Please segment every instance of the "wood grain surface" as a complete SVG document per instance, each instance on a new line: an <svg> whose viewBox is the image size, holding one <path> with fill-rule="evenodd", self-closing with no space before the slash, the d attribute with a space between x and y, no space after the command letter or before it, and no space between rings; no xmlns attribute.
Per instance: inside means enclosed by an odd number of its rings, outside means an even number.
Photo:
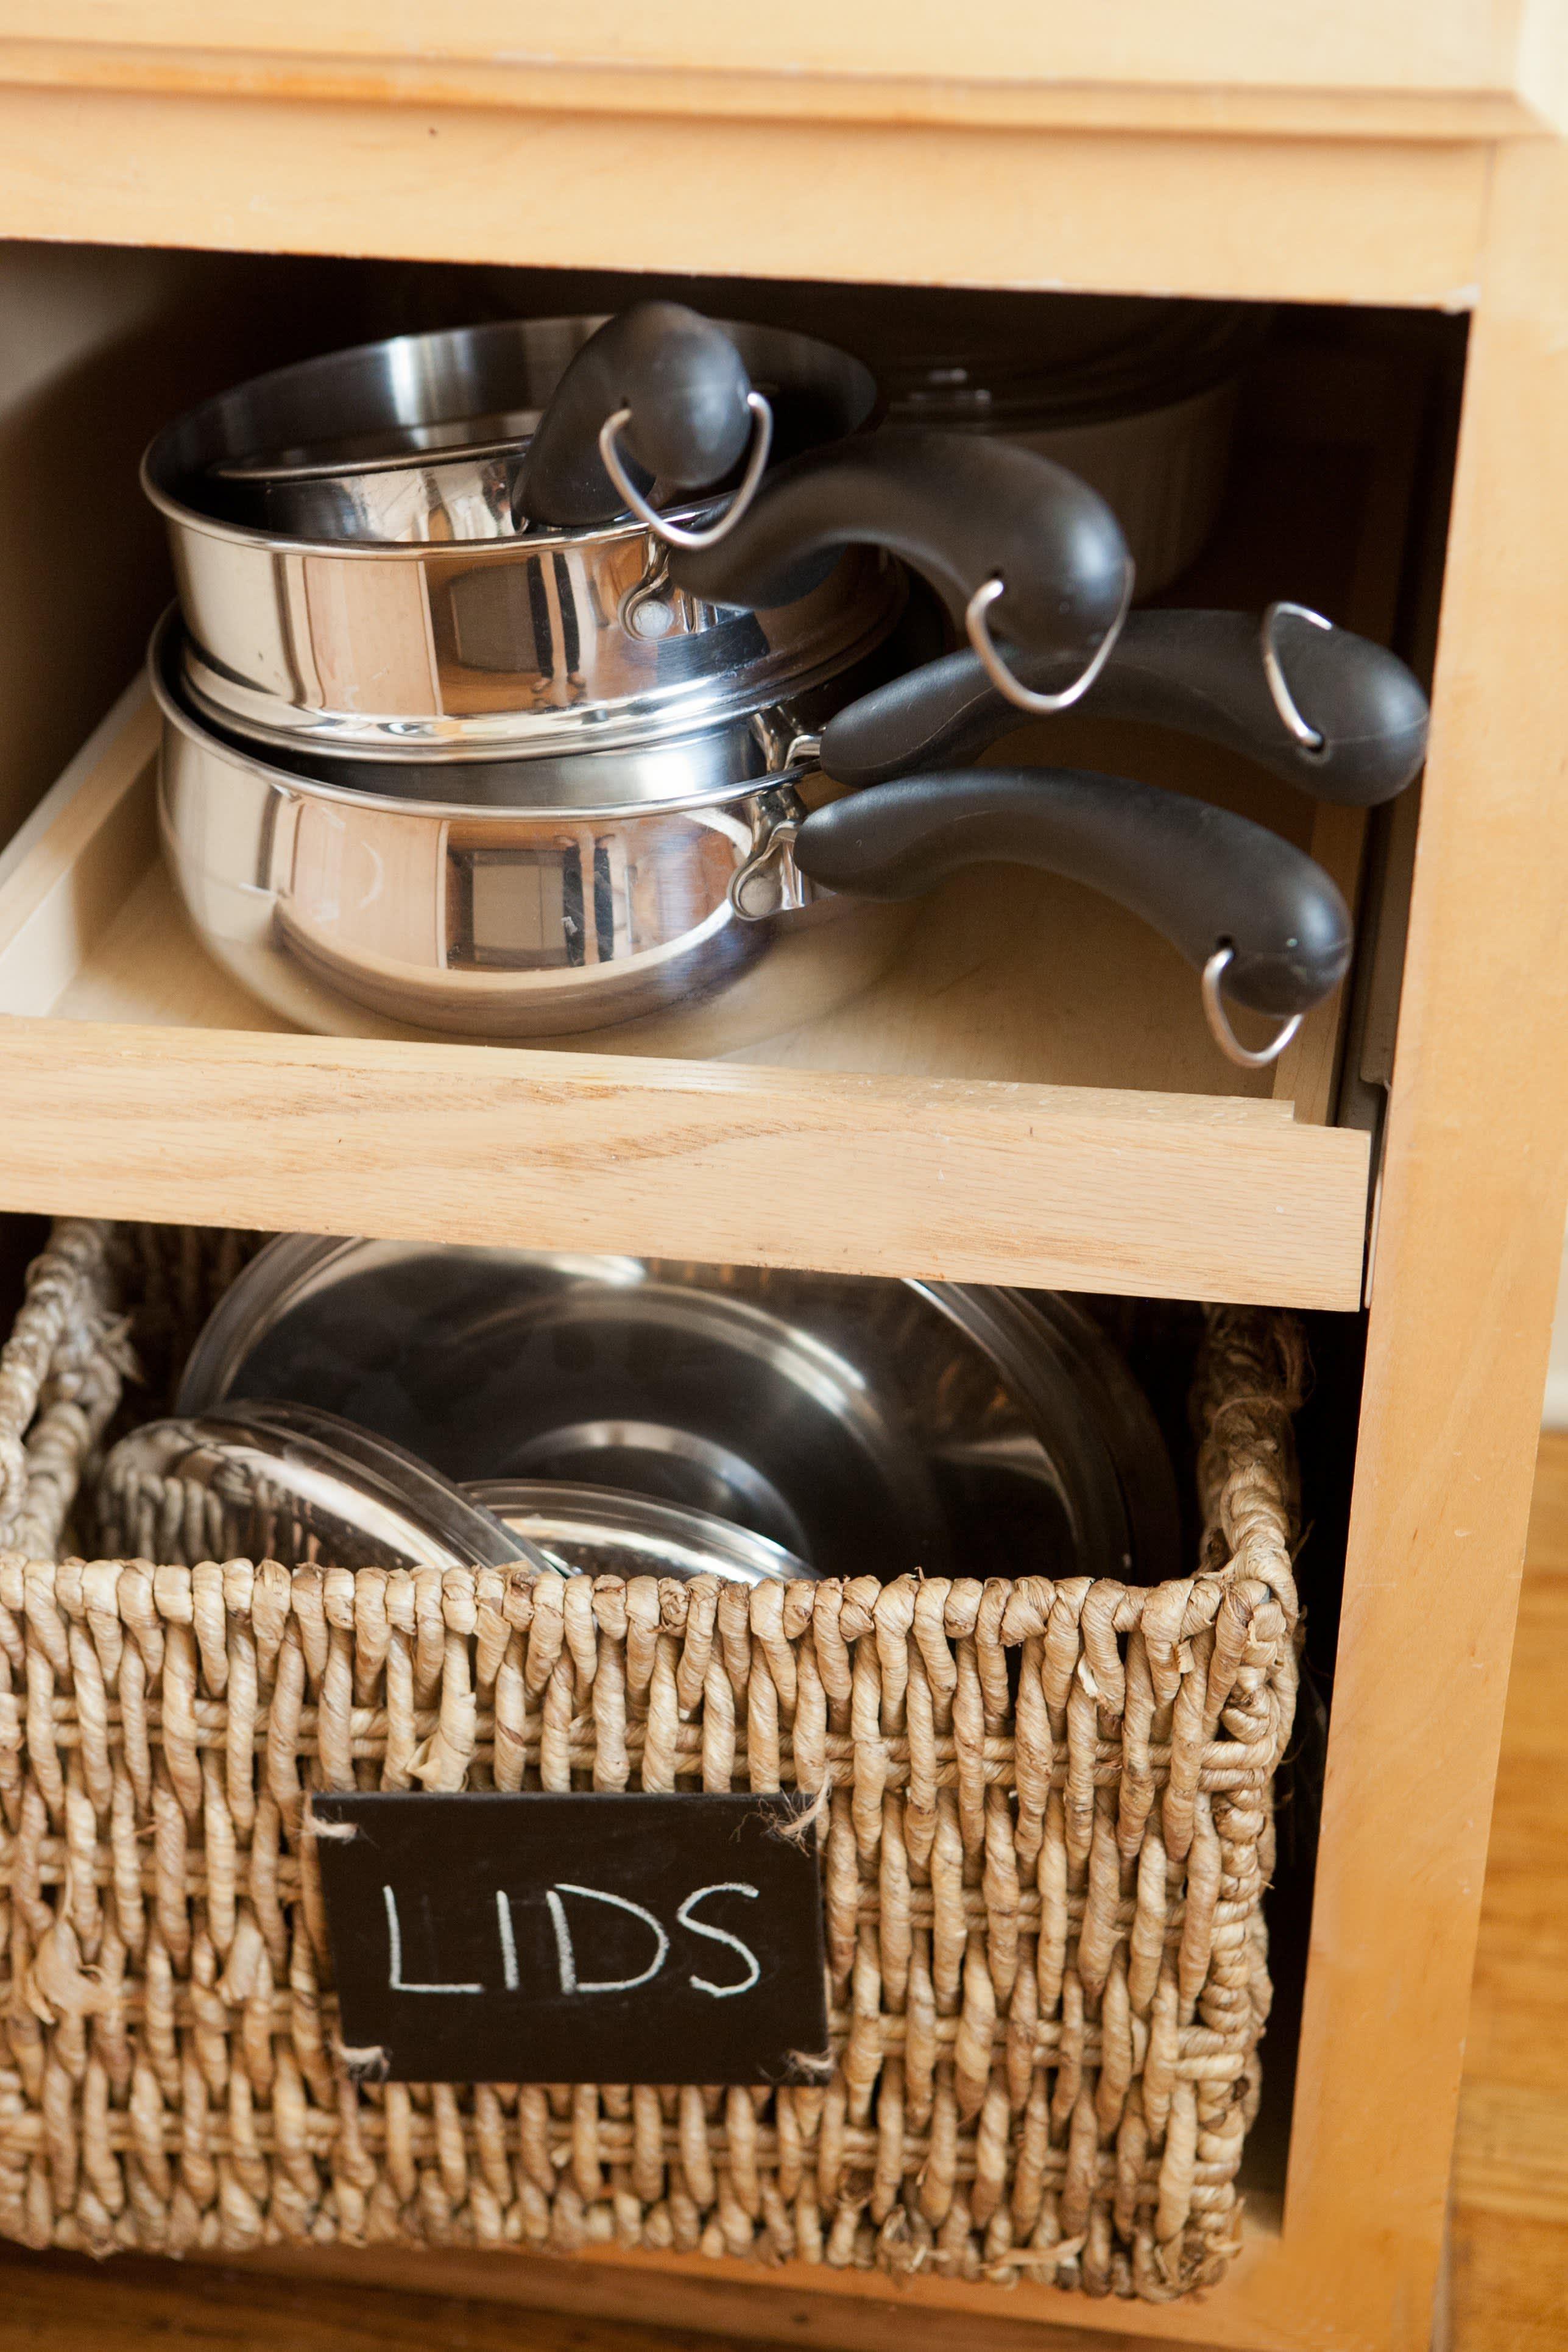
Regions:
<svg viewBox="0 0 1568 2352"><path fill-rule="evenodd" d="M55 1022L0 1023L0 1090L7 1103L0 1207L439 1240L489 1241L1136 1294L1352 1307L1359 1294L1367 1139L1348 1130L1295 1126L1286 1105L1062 1088L984 1085L351 1040L79 1024L65 1058Z"/></svg>
<svg viewBox="0 0 1568 2352"><path fill-rule="evenodd" d="M295 97L288 77L194 73L177 89L70 80L68 61L28 48L6 81L0 51L0 235L268 251L921 283L1468 306L1480 271L1489 169L1486 146L1456 139L1384 142L1357 136L1366 119L1354 99L1325 110L1321 135L1284 142L1205 133L1208 104L1184 95L1170 132L1127 142L1073 127L1046 137L1033 125L896 120L911 100L907 81L889 91L894 121L769 114L763 100L787 86L773 76L719 114L702 112L703 75L672 74L658 109L646 105L646 75L624 70L605 85L542 68L488 105L431 76L395 106L378 95Z"/></svg>
<svg viewBox="0 0 1568 2352"><path fill-rule="evenodd" d="M485 64L531 58L669 68L755 68L778 76L839 72L999 79L1016 84L1096 81L1131 84L1290 83L1301 75L1300 20L1290 9L1244 0L1203 0L1174 20L1158 0L1124 0L1114 20L1025 0L995 0L984 21L970 25L924 0L897 9L879 0L848 8L831 0L797 0L784 21L762 0L690 0L679 13L648 15L632 0L582 0L564 24L547 0L451 0L435 16L372 0L229 0L216 17L205 0L12 0L5 16L9 33L87 47L122 42L174 79L192 50L219 62L247 52L302 62L351 57L384 68L397 58L426 72L442 60ZM1521 38L1527 10L1458 0L1446 10L1436 39L1423 0L1378 0L1355 10L1337 9L1319 26L1310 65L1319 87L1508 89L1521 75Z"/></svg>
<svg viewBox="0 0 1568 2352"><path fill-rule="evenodd" d="M1559 425L1568 383L1568 290L1556 260L1568 223L1568 151L1546 145L1507 150L1498 157L1492 256L1471 340L1384 1171L1285 2213L1284 2243L1300 2248L1300 2305L1324 2347L1425 2352L1442 2238L1493 1782L1568 1187L1568 1087L1540 1080L1568 1023L1568 831L1556 820L1568 730L1568 671L1541 661L1524 614L1568 610L1568 530L1542 530L1543 513L1568 515L1568 446ZM1533 1004L1529 1039L1517 1022L1525 974Z"/></svg>
<svg viewBox="0 0 1568 2352"><path fill-rule="evenodd" d="M700 0L668 15L639 9L635 0L592 0L564 20L546 5L466 0L429 16L355 0L284 0L212 10L196 0L15 1L7 14L13 74L85 87L250 89L296 99L352 90L393 104L460 96L472 105L515 104L561 83L579 103L700 111L726 108L884 119L900 100L903 119L1256 129L1324 128L1430 136L1531 130L1562 116L1561 50L1551 37L1550 0L1504 6L1453 0L1436 22L1418 0L1319 11L1304 73L1300 12L1249 0L1206 0L1174 13L1156 0L1126 0L1112 13L1001 0L976 24L940 6L801 0L783 17L756 0Z"/></svg>
<svg viewBox="0 0 1568 2352"><path fill-rule="evenodd" d="M1558 2352L1568 2340L1568 1433L1542 1439L1488 1863L1454 2168L1451 2297L1452 2352Z"/></svg>
<svg viewBox="0 0 1568 2352"><path fill-rule="evenodd" d="M490 2267L527 2273L541 2300L537 2308L447 2292L379 2291L361 2281L307 2280L125 2259L101 2270L76 2258L35 2255L0 2247L0 2352L779 2352L779 2347L855 2347L855 2352L908 2352L909 2316L892 2297L874 2306L852 2305L826 2334L820 2315L787 2294L773 2299L769 2323L789 2334L768 2341L732 2332L692 2294L685 2297L687 2316L666 2326L630 2315L647 2307L628 2279L618 2317L599 2316L573 2300L591 2273L565 2261L493 2262ZM1152 2339L1008 2321L931 2323L929 2315L919 2330L920 2352L1157 2352Z"/></svg>

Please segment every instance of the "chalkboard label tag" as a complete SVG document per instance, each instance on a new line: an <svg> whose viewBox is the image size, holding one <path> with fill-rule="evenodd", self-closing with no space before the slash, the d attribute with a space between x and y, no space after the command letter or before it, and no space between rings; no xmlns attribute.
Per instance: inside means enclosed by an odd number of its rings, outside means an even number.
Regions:
<svg viewBox="0 0 1568 2352"><path fill-rule="evenodd" d="M380 2081L758 2084L823 2082L829 2072L823 1925L815 1824L800 1825L811 1800L799 1793L480 1792L321 1793L311 1799L346 2060L358 2079Z"/></svg>

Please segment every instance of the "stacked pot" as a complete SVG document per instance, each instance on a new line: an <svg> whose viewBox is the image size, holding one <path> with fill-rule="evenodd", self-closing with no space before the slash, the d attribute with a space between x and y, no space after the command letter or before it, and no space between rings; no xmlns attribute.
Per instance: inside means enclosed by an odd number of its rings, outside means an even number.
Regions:
<svg viewBox="0 0 1568 2352"><path fill-rule="evenodd" d="M197 929L221 963L275 1011L315 1031L715 1053L795 1025L866 985L919 912L920 895L958 865L1005 859L1056 869L1109 891L1166 933L1202 973L1215 1038L1232 1051L1225 998L1292 1020L1333 988L1349 961L1350 918L1333 885L1294 846L1235 815L1126 779L1065 771L954 768L1030 715L1075 705L1148 718L1239 747L1321 795L1370 802L1400 788L1420 761L1426 703L1394 657L1290 605L1266 615L1130 613L1133 570L1110 508L1061 467L1005 441L882 425L876 375L850 355L792 331L717 323L665 302L609 320L531 320L394 340L289 368L217 397L165 429L147 453L143 482L169 522L180 594L151 652L165 726L159 802L166 855Z"/></svg>

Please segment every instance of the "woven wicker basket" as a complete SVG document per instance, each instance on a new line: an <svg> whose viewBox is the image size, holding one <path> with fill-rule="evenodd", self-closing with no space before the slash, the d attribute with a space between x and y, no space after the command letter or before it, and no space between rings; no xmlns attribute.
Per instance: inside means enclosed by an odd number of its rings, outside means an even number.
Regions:
<svg viewBox="0 0 1568 2352"><path fill-rule="evenodd" d="M1271 1790L1296 1696L1290 1412L1300 1395L1302 1349L1288 1318L1212 1309L1194 1398L1205 1535L1196 1574L1151 1590L1033 1577L743 1588L638 1581L526 1585L496 1571L449 1575L60 1559L80 1480L117 1410L134 1344L150 1373L145 1411L248 1245L241 1237L70 1223L58 1226L0 1362L0 2231L36 2247L218 2253L279 2242L582 2248L596 2242L1068 2286L1163 2300L1219 2277L1239 2238L1237 2171L1270 1993L1259 1899L1272 1864ZM836 2074L826 2089L353 2085L341 2061L306 1790L377 1786L827 1790L824 1865Z"/></svg>

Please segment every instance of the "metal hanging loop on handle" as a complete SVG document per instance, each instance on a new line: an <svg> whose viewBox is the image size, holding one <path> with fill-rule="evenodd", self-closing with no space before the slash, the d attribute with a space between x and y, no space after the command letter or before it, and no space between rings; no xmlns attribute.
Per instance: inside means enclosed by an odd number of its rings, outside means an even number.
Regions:
<svg viewBox="0 0 1568 2352"><path fill-rule="evenodd" d="M1124 625L1131 604L1134 583L1134 565L1130 555L1126 561L1123 590L1118 612L1096 652L1079 678L1064 691L1053 694L1026 688L1008 667L991 636L987 617L990 607L1005 593L1005 583L998 573L983 583L971 598L965 611L966 633L993 686L1018 709L1034 715L1048 715L1071 707L1087 693L1107 663Z"/></svg>
<svg viewBox="0 0 1568 2352"><path fill-rule="evenodd" d="M1285 676L1276 644L1276 625L1280 617L1288 614L1325 631L1332 628L1328 619L1312 609L1290 601L1276 601L1266 609L1261 625L1260 638L1263 667L1271 698L1282 722L1309 758L1321 759L1327 756L1327 744L1322 734L1309 724L1299 709Z"/></svg>
<svg viewBox="0 0 1568 2352"><path fill-rule="evenodd" d="M771 406L764 395L752 390L747 395L752 421L751 447L743 477L722 516L705 530L687 530L669 521L652 507L630 478L619 450L616 438L632 418L631 407L622 406L606 418L597 437L601 458L612 482L634 516L665 544L689 550L710 547L723 540L737 525L749 508L760 486L771 450L773 421Z"/></svg>
<svg viewBox="0 0 1568 2352"><path fill-rule="evenodd" d="M1267 1046L1256 1051L1246 1048L1235 1035L1223 1003L1221 984L1235 953L1228 942L1215 950L1204 968L1201 983L1203 1005L1211 1034L1222 1052L1233 1063L1244 1068L1255 1069L1270 1066L1283 1053L1301 1028L1304 1014L1299 1013L1289 1017Z"/></svg>

